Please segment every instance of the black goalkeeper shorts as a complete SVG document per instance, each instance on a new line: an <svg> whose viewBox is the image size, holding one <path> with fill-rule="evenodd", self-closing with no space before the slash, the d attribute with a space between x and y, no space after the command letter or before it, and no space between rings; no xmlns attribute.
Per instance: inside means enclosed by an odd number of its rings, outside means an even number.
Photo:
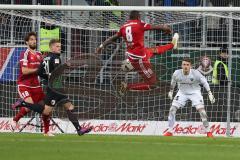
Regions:
<svg viewBox="0 0 240 160"><path fill-rule="evenodd" d="M62 94L60 94L54 91L48 87L47 88L47 93L45 99L45 104L52 107L59 106L64 104L68 102L72 102L68 99L68 97Z"/></svg>

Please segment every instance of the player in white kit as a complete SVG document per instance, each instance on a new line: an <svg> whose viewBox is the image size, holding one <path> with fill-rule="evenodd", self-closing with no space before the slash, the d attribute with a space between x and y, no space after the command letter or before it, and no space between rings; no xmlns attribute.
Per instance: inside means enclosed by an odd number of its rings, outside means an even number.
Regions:
<svg viewBox="0 0 240 160"><path fill-rule="evenodd" d="M188 99L192 102L192 106L194 106L199 113L203 123L203 125L206 129L207 137L213 137L212 133L209 130L209 124L207 119L207 115L205 110L204 105L203 97L201 93L201 89L200 84L202 84L208 93L209 99L212 104L216 101L211 91L208 83L206 79L198 70L192 69L190 68L192 67L191 60L187 58L184 58L182 62L182 69L179 69L174 72L172 77L171 84L171 88L169 94L168 92L168 96L172 101L173 95L173 91L177 83L178 85L178 91L172 102L172 106L170 107L168 119L168 132L165 133L164 136L172 136L173 134L173 129L175 121L175 117L177 110L178 109L185 106L185 105Z"/></svg>

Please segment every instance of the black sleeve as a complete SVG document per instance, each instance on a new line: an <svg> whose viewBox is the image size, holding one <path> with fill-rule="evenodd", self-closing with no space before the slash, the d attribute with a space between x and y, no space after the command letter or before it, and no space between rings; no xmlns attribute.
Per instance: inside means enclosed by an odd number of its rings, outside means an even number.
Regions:
<svg viewBox="0 0 240 160"><path fill-rule="evenodd" d="M219 64L217 69L218 69L217 73L218 73L217 77L218 75L218 78L220 85L227 85L228 81L225 71L223 64Z"/></svg>
<svg viewBox="0 0 240 160"><path fill-rule="evenodd" d="M38 75L39 76L45 80L48 80L48 74L47 76L44 66L45 68L45 64L43 63L42 62L38 69L38 73L37 71Z"/></svg>
<svg viewBox="0 0 240 160"><path fill-rule="evenodd" d="M55 56L51 58L51 63L50 61L51 65L50 63L51 68L50 69L50 73L53 73L51 72L55 70L55 68L57 68L61 63L60 57L56 56Z"/></svg>

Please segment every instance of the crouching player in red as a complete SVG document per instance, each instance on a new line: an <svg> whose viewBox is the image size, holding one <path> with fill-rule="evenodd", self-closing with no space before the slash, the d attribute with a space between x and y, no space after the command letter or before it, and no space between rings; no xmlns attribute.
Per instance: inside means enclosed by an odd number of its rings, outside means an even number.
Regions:
<svg viewBox="0 0 240 160"><path fill-rule="evenodd" d="M36 37L37 37L35 32L31 32L26 35L25 40L26 45L27 43L27 50L21 53L20 58L20 66L19 75L17 83L18 91L19 96L25 101L29 103L44 103L43 100L45 95L41 86L39 80L37 73L38 69L40 65L43 60L42 54L41 53L36 51ZM21 118L27 114L30 110L22 106L21 105L20 110L17 114L13 119L11 123L11 127L12 131L16 130L18 128L19 130L19 125L18 123ZM43 117L44 129L44 135L47 136L54 136L53 134L49 133L49 127L50 121L49 116L42 115L42 119Z"/></svg>
<svg viewBox="0 0 240 160"><path fill-rule="evenodd" d="M152 69L152 66L150 62L151 57L156 54L162 54L169 50L177 48L178 38L179 40L179 36L176 32L173 37L172 42L166 45L158 46L151 48L144 48L144 32L150 30L162 30L167 34L171 34L171 29L166 25L151 25L140 20L140 13L137 11L131 11L128 21L120 27L120 30L113 36L109 38L100 45L96 50L97 54L107 45L111 43L121 37L123 37L124 41L126 42L127 48L126 54L128 59L124 61L126 67L135 70L140 74L144 80L144 82L135 83L129 84L122 82L121 87L119 93L122 97L125 94L126 90L150 90L152 86L156 84L157 80L156 76Z"/></svg>

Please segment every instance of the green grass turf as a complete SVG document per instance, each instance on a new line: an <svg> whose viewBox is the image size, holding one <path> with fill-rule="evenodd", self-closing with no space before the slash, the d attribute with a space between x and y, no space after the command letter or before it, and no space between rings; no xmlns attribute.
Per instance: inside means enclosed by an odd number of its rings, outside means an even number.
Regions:
<svg viewBox="0 0 240 160"><path fill-rule="evenodd" d="M34 134L0 133L0 160L75 160L148 160L240 160L240 138L219 138L211 139L204 137L173 137L151 136L118 136L96 135L86 135L82 136L61 134L54 137L45 137L41 134Z"/></svg>

